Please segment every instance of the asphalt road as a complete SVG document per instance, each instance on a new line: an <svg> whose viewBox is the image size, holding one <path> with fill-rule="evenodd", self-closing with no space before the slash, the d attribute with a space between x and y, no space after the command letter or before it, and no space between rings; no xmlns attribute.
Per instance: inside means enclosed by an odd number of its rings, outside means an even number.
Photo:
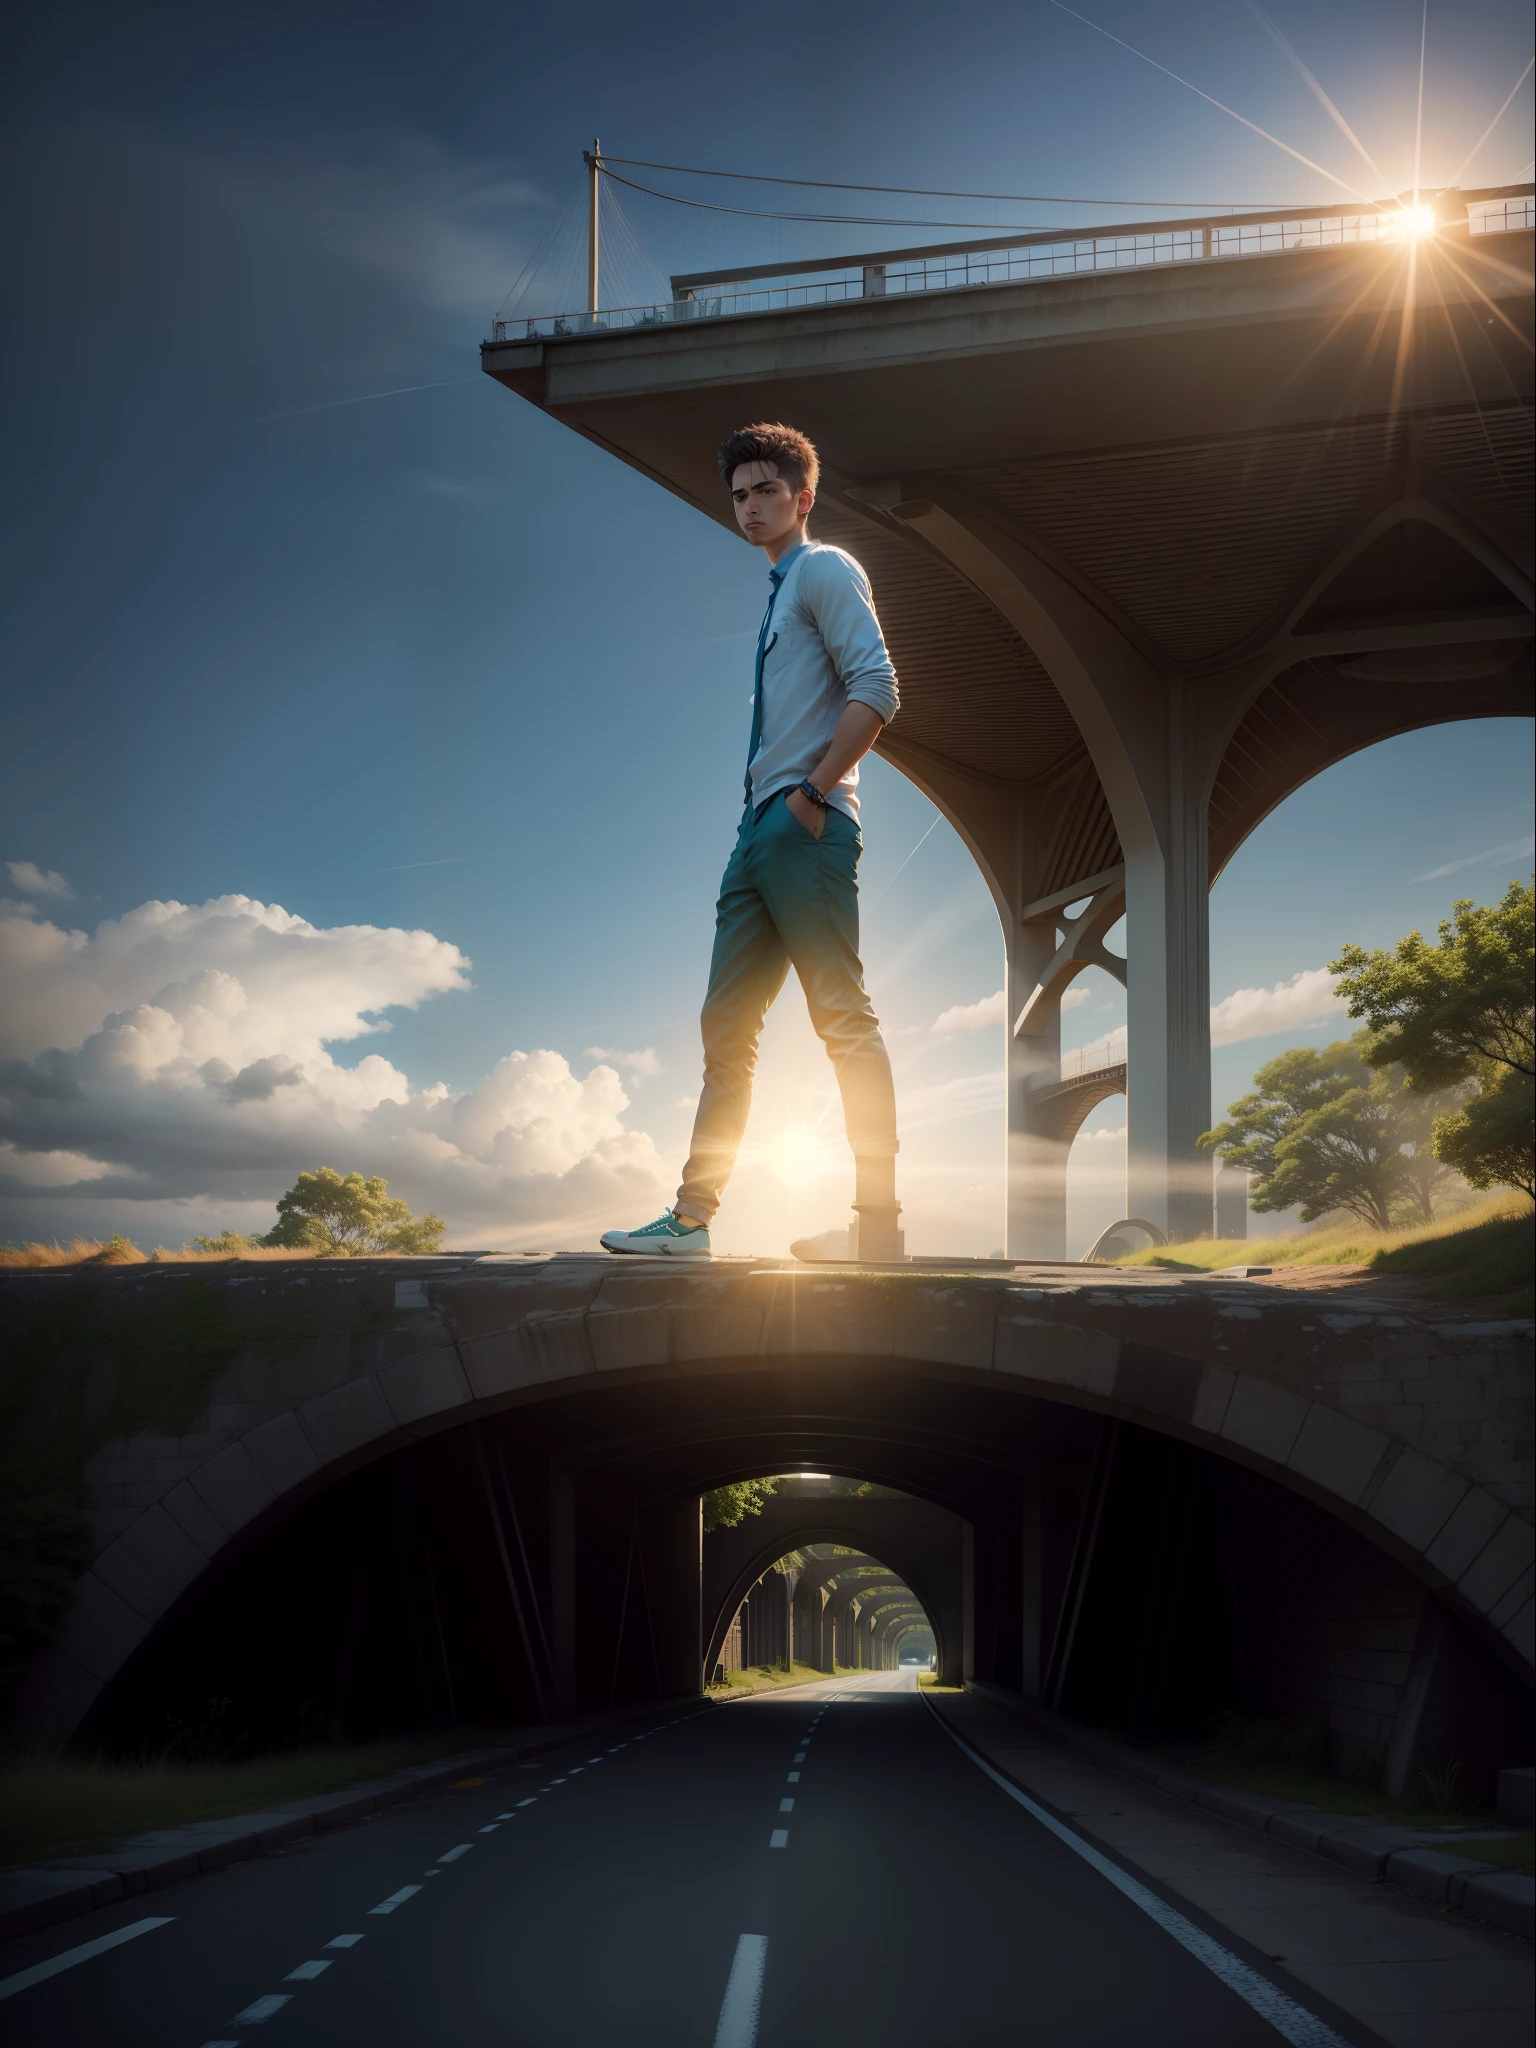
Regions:
<svg viewBox="0 0 1536 2048"><path fill-rule="evenodd" d="M813 2048L959 2041L976 2048L1272 2048L1282 2038L1328 2048L1340 2037L1293 2020L1280 2031L1190 1947L998 1785L945 1732L902 1674L702 1710L610 1747L585 1746L48 1931L0 1951L0 2037L5 2043L123 2048L339 2048ZM102 1936L163 1915L166 1922L10 1995L5 1979Z"/></svg>

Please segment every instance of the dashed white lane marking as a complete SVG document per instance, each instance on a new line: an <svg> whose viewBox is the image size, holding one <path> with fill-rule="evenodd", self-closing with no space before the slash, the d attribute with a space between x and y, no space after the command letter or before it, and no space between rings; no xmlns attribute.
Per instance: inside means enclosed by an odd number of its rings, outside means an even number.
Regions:
<svg viewBox="0 0 1536 2048"><path fill-rule="evenodd" d="M779 1812L788 1814L794 1810L795 1801L793 1797L782 1797L779 1803Z"/></svg>
<svg viewBox="0 0 1536 2048"><path fill-rule="evenodd" d="M449 1864L457 1860L472 1849L473 1844L465 1843L456 1846L440 1855L437 1861L439 1865Z"/></svg>
<svg viewBox="0 0 1536 2048"><path fill-rule="evenodd" d="M796 1763L801 1763L805 1761L807 1752L803 1749L795 1753L792 1760Z"/></svg>
<svg viewBox="0 0 1536 2048"><path fill-rule="evenodd" d="M418 1883L403 1887L370 1910L371 1915L388 1915L423 1889Z"/></svg>
<svg viewBox="0 0 1536 2048"><path fill-rule="evenodd" d="M760 2013L768 1938L763 1935L743 1933L738 1940L717 2025L713 2048L755 2048Z"/></svg>
<svg viewBox="0 0 1536 2048"><path fill-rule="evenodd" d="M254 2001L234 2017L231 2024L238 2026L258 2024L270 2018L292 2001L291 1995L269 1994Z"/></svg>
<svg viewBox="0 0 1536 2048"><path fill-rule="evenodd" d="M571 1768L569 1775L574 1775L581 1774L585 1767L583 1766L576 1766ZM557 1780L554 1782L564 1782L564 1780Z"/></svg>
<svg viewBox="0 0 1536 2048"><path fill-rule="evenodd" d="M801 1772L797 1770L793 1770L787 1774L786 1782L791 1783L798 1783L801 1779Z"/></svg>
<svg viewBox="0 0 1536 2048"><path fill-rule="evenodd" d="M283 1981L288 1982L309 1982L317 1978L332 1966L328 1960L310 1960L301 1964L287 1974Z"/></svg>
<svg viewBox="0 0 1536 2048"><path fill-rule="evenodd" d="M364 1935L348 1933L336 1937L326 1945L328 1948L342 1950L349 1949L357 1945L364 1939Z"/></svg>
<svg viewBox="0 0 1536 2048"><path fill-rule="evenodd" d="M515 1816L515 1810L497 1815L498 1822L503 1822L508 1821Z"/></svg>
<svg viewBox="0 0 1536 2048"><path fill-rule="evenodd" d="M789 1838L787 1830L778 1829L771 1832L769 1848L781 1849L786 1847Z"/></svg>
<svg viewBox="0 0 1536 2048"><path fill-rule="evenodd" d="M0 2000L8 1998L32 1986L139 1936L171 1923L174 1915L143 1918L111 1933L70 1949L44 1962L0 1980Z"/></svg>
<svg viewBox="0 0 1536 2048"><path fill-rule="evenodd" d="M483 1835L498 1831L499 1822L492 1822L480 1828L478 1832Z"/></svg>
<svg viewBox="0 0 1536 2048"><path fill-rule="evenodd" d="M537 1794L519 1802L519 1809L528 1807L536 1803Z"/></svg>
<svg viewBox="0 0 1536 2048"><path fill-rule="evenodd" d="M595 1757L588 1759L588 1764L591 1765L597 1764L604 1760L601 1756L595 1756Z"/></svg>
<svg viewBox="0 0 1536 2048"><path fill-rule="evenodd" d="M1323 2020L1299 2005L1279 1988L1098 1851L1003 1776L950 1726L943 1716L925 1701L944 1733L1011 1798L1153 1920L1272 2027L1293 2048L1348 2048L1343 2038Z"/></svg>

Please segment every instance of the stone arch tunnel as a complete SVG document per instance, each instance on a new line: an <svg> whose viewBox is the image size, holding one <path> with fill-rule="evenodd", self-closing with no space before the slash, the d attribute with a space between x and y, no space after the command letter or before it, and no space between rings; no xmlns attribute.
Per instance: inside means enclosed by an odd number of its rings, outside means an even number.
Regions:
<svg viewBox="0 0 1536 2048"><path fill-rule="evenodd" d="M1104 1724L1182 1732L1227 1711L1320 1724L1338 1758L1369 1751L1399 1785L1454 1749L1474 1782L1525 1757L1533 1624L1529 1324L1432 1323L1388 1303L1317 1297L1154 1272L836 1273L743 1259L700 1271L572 1257L254 1264L6 1274L0 1312L32 1394L20 1427L42 1448L86 1410L95 1552L54 1635L31 1654L14 1700L13 1725L31 1740L144 1743L221 1697L258 1737L546 1720L623 1701L697 1693L740 1591L795 1545L841 1544L882 1563L931 1627L942 1668ZM872 1482L907 1499L774 1501L712 1558L701 1537L700 1494L737 1478L808 1471Z"/></svg>
<svg viewBox="0 0 1536 2048"><path fill-rule="evenodd" d="M756 1645L834 1675L838 1667L867 1668L871 1646L895 1655L903 1627L919 1628L932 1641L939 1673L957 1682L965 1669L965 1521L952 1510L911 1496L861 1497L837 1490L833 1474L822 1479L785 1482L759 1515L705 1537L702 1569L702 1632L705 1674L715 1672L737 1614L758 1586L774 1594L775 1617ZM813 1546L834 1553L811 1557L790 1573L777 1575L785 1590L765 1583L778 1563Z"/></svg>

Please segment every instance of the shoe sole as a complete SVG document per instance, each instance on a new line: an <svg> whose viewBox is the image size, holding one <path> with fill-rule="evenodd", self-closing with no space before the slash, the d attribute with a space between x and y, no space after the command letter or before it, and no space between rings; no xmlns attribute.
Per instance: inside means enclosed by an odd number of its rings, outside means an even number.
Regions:
<svg viewBox="0 0 1536 2048"><path fill-rule="evenodd" d="M664 1246L659 1247L626 1245L622 1246L610 1244L605 1240L600 1240L603 1249L611 1254L618 1255L653 1256L667 1256L698 1259L708 1259L713 1255L709 1250L687 1251L670 1249Z"/></svg>

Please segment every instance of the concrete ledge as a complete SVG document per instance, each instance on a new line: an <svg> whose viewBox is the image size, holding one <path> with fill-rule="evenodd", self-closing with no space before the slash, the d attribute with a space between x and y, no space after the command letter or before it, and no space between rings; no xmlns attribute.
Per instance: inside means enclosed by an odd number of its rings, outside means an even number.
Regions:
<svg viewBox="0 0 1536 2048"><path fill-rule="evenodd" d="M1438 1838L1412 1828L1356 1822L1313 1808L1213 1784L1186 1771L1164 1766L1123 1744L1029 1705L1003 1688L968 1679L966 1690L1033 1723L1098 1761L1212 1814L1312 1853L1377 1883L1383 1881L1438 1904L1448 1905L1530 1941L1536 1941L1536 1880L1526 1874L1502 1872L1469 1858L1450 1855L1433 1846Z"/></svg>
<svg viewBox="0 0 1536 2048"><path fill-rule="evenodd" d="M1462 1909L1480 1919L1529 1940L1533 1939L1533 1918L1536 1914L1536 1880L1527 1874L1498 1872L1486 1874L1477 1866L1471 1866L1472 1874L1466 1882L1461 1901Z"/></svg>
<svg viewBox="0 0 1536 2048"><path fill-rule="evenodd" d="M66 1858L41 1866L0 1870L0 1942L11 1940L130 1897L247 1860L309 1834L332 1831L475 1773L488 1773L586 1737L641 1725L679 1706L702 1707L703 1700L690 1696L657 1703L640 1712L561 1727L535 1741L461 1754L267 1810L129 1837L94 1855Z"/></svg>
<svg viewBox="0 0 1536 2048"><path fill-rule="evenodd" d="M0 1873L0 1936L10 1940L114 1903L126 1896L124 1884L115 1873L50 1867L21 1869Z"/></svg>
<svg viewBox="0 0 1536 2048"><path fill-rule="evenodd" d="M1491 1866L1430 1849L1396 1851L1388 1860L1385 1875L1388 1882L1433 1902L1460 1908L1465 1887L1471 1876L1491 1871Z"/></svg>

